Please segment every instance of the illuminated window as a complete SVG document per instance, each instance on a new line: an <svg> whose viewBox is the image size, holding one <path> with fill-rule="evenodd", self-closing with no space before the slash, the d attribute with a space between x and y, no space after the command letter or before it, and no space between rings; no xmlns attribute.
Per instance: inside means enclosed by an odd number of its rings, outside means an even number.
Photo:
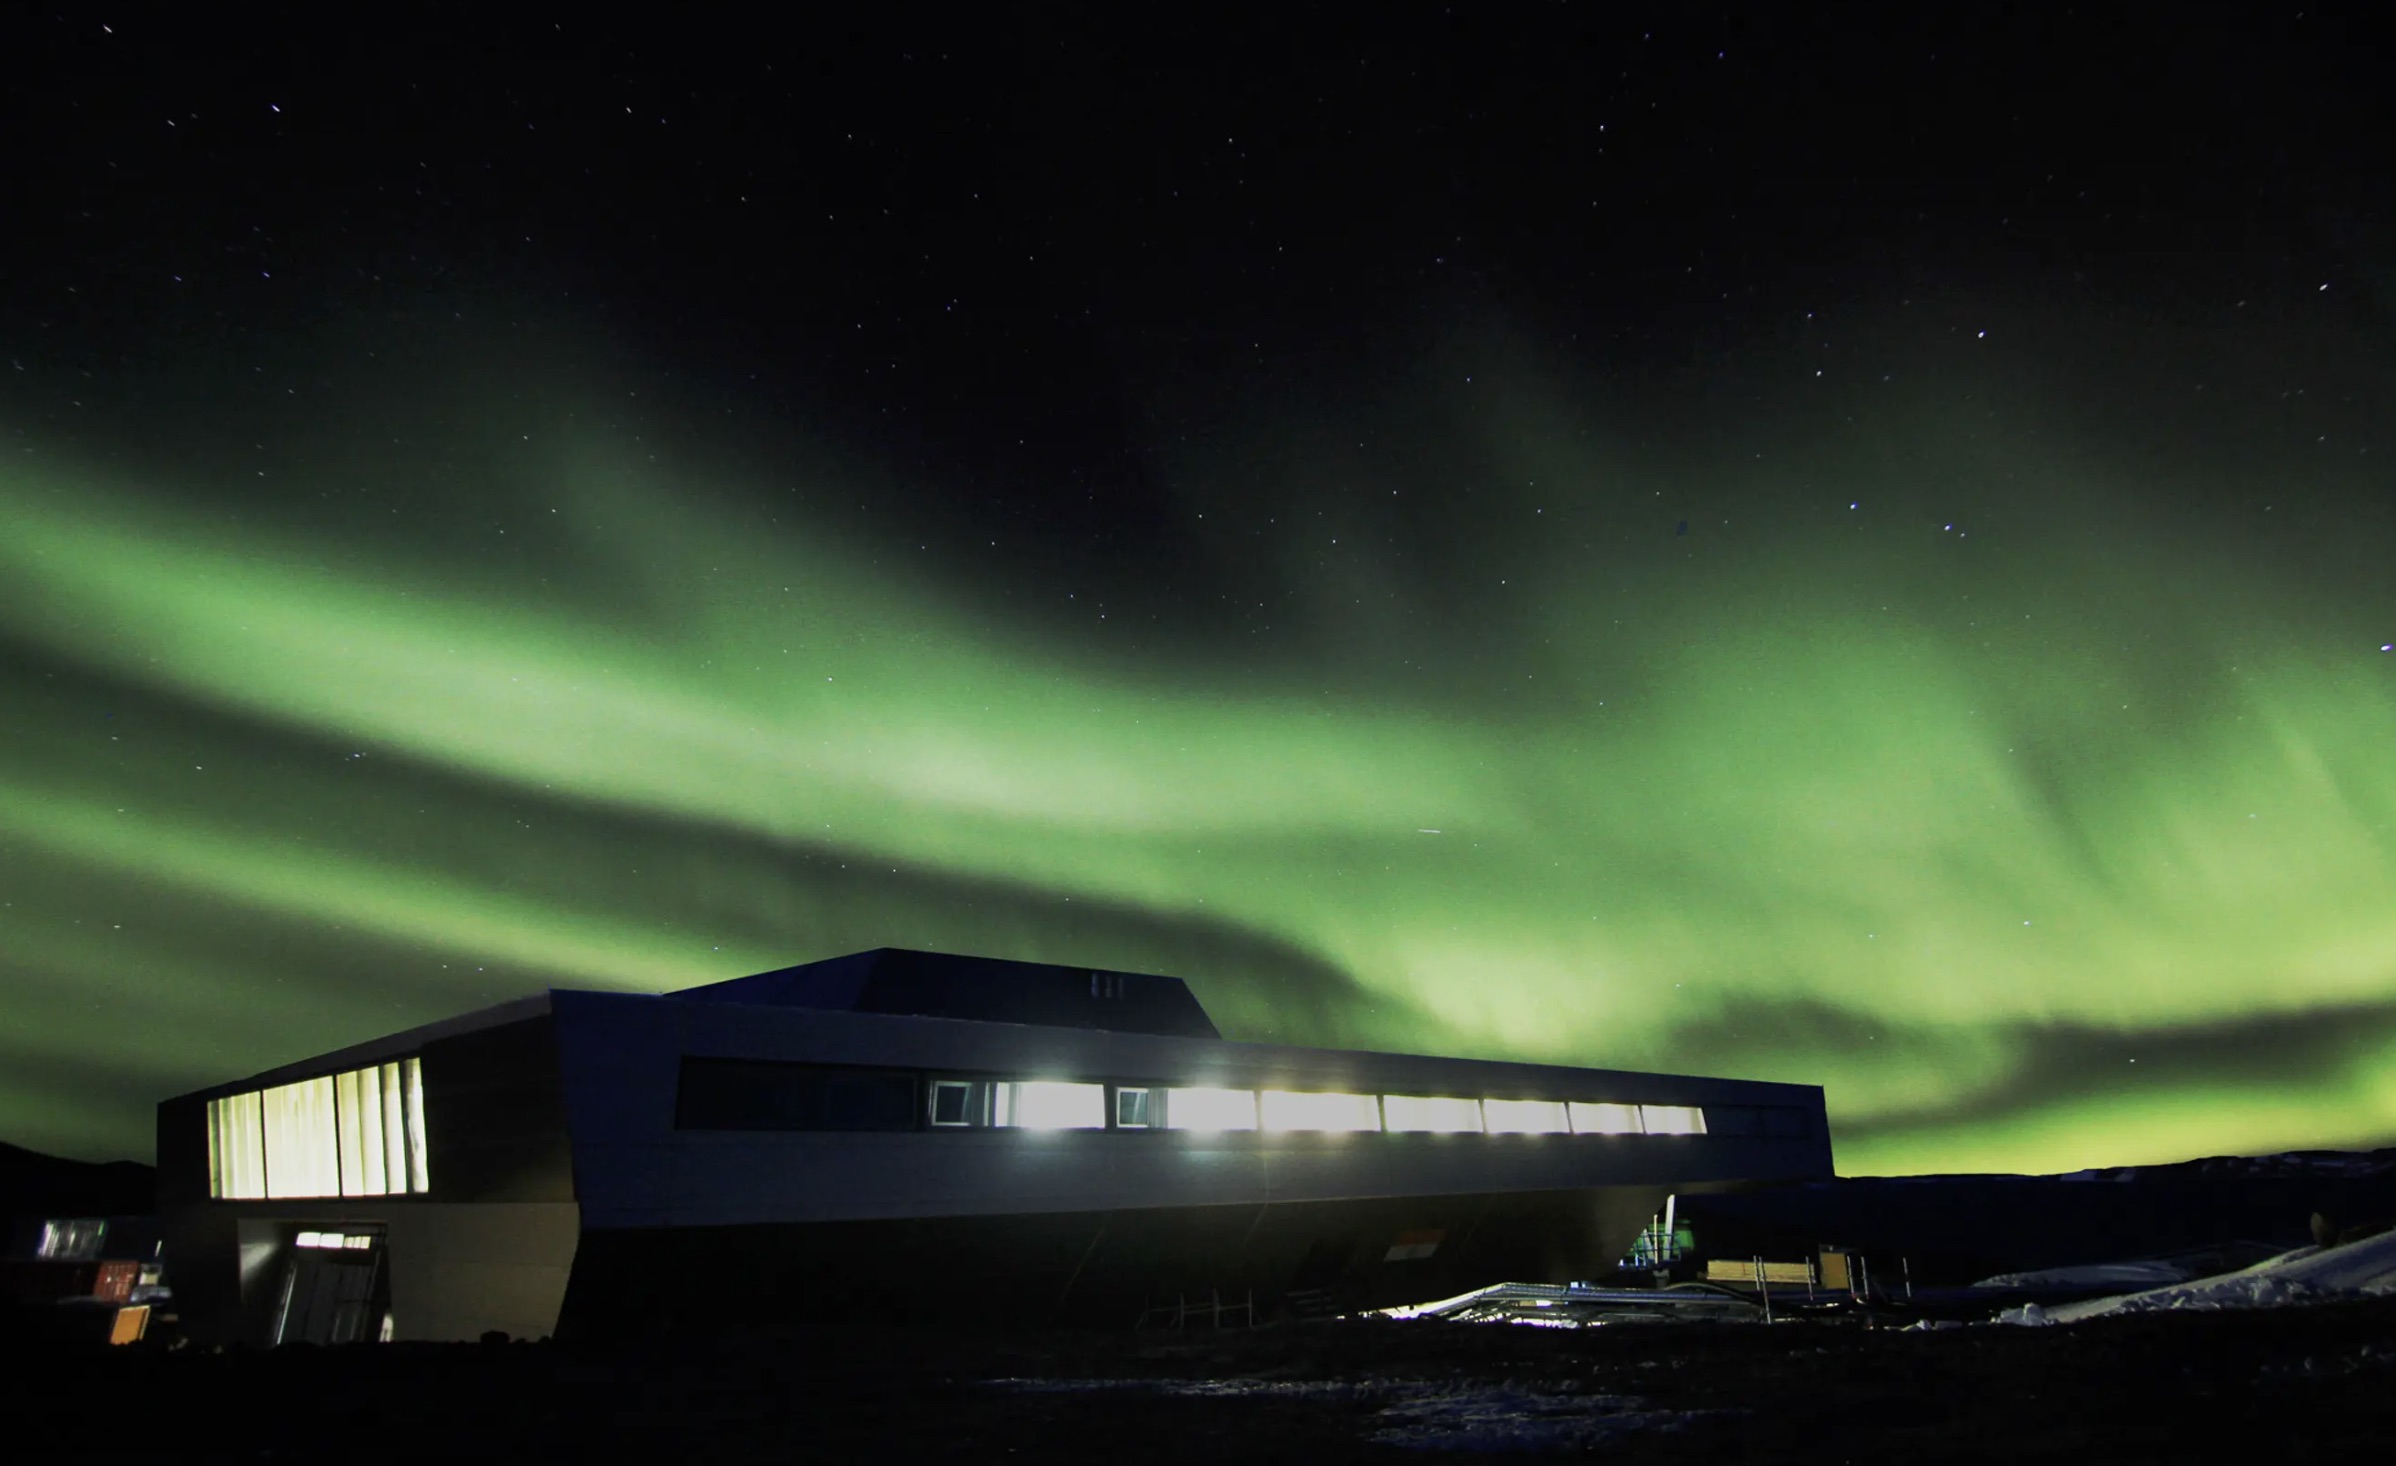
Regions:
<svg viewBox="0 0 2396 1466"><path fill-rule="evenodd" d="M404 1097L400 1064L391 1062L382 1064L372 1071L380 1094L378 1103L381 1120L382 1166L386 1187L392 1191L405 1189L403 1183L409 1173L407 1139L407 1107Z"/></svg>
<svg viewBox="0 0 2396 1466"><path fill-rule="evenodd" d="M1628 1104L1572 1102L1569 1106L1569 1116L1573 1132L1580 1134L1615 1135L1632 1135L1644 1133L1640 1118L1640 1106Z"/></svg>
<svg viewBox="0 0 2396 1466"><path fill-rule="evenodd" d="M263 1092L267 1194L272 1199L339 1196L340 1186L334 1079L326 1076L274 1087Z"/></svg>
<svg viewBox="0 0 2396 1466"><path fill-rule="evenodd" d="M1273 1131L1378 1131L1381 1127L1376 1097L1364 1094L1297 1092L1267 1089L1261 1093L1262 1128Z"/></svg>
<svg viewBox="0 0 2396 1466"><path fill-rule="evenodd" d="M266 1196L262 1097L257 1091L215 1099L208 1103L211 1186L211 1197L252 1201Z"/></svg>
<svg viewBox="0 0 2396 1466"><path fill-rule="evenodd" d="M423 1110L424 1096L420 1061L413 1056L402 1061L402 1084L405 1108L406 1147L408 1159L409 1191L423 1193L429 1190L427 1144Z"/></svg>
<svg viewBox="0 0 2396 1466"><path fill-rule="evenodd" d="M385 1140L382 1115L382 1087L377 1069L348 1071L334 1077L339 1137L340 1189L344 1196L387 1195L385 1172Z"/></svg>
<svg viewBox="0 0 2396 1466"><path fill-rule="evenodd" d="M1480 1101L1468 1098L1388 1095L1383 1097L1382 1106L1386 1129L1392 1132L1434 1132L1453 1133L1478 1132L1483 1128Z"/></svg>
<svg viewBox="0 0 2396 1466"><path fill-rule="evenodd" d="M1151 1126L1151 1092L1145 1088L1121 1087L1116 1091L1115 1124L1118 1129L1143 1129Z"/></svg>
<svg viewBox="0 0 2396 1466"><path fill-rule="evenodd" d="M1249 1090L1202 1087L1184 1087L1164 1091L1160 1097L1164 1099L1163 1124L1176 1130L1207 1131L1255 1130L1258 1126L1256 1094Z"/></svg>
<svg viewBox="0 0 2396 1466"><path fill-rule="evenodd" d="M1707 1133L1703 1112L1700 1108L1692 1106L1644 1105L1640 1107L1645 1133L1653 1135L1702 1135Z"/></svg>
<svg viewBox="0 0 2396 1466"><path fill-rule="evenodd" d="M233 1200L386 1195L428 1190L420 1063L411 1059L212 1100L207 1108L211 1197Z"/></svg>
<svg viewBox="0 0 2396 1466"><path fill-rule="evenodd" d="M77 1261L98 1259L108 1230L106 1219L76 1219L44 1222L35 1256L44 1260Z"/></svg>
<svg viewBox="0 0 2396 1466"><path fill-rule="evenodd" d="M1494 1134L1519 1134L1568 1133L1570 1129L1565 1103L1556 1101L1491 1099L1483 1101L1487 1132Z"/></svg>
<svg viewBox="0 0 2396 1466"><path fill-rule="evenodd" d="M1042 1130L1103 1129L1107 1119L1104 1085L1050 1081L1006 1082L997 1086L994 1123L1004 1127Z"/></svg>

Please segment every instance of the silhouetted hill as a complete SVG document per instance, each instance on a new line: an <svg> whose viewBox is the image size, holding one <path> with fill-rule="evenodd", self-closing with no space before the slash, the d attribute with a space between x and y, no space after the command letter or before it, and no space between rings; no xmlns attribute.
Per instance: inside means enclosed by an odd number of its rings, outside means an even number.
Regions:
<svg viewBox="0 0 2396 1466"><path fill-rule="evenodd" d="M155 1208L155 1168L133 1161L94 1163L56 1157L0 1142L0 1217L130 1216L150 1214Z"/></svg>
<svg viewBox="0 0 2396 1466"><path fill-rule="evenodd" d="M2363 1152L2294 1152L2258 1157L2216 1157L2164 1165L2099 1169L2045 1176L1971 1174L1852 1178L1777 1186L1730 1194L1684 1196L1679 1204L1705 1255L1800 1257L1822 1243L1871 1254L1883 1274L1906 1258L1914 1281L1956 1285L1993 1273L2169 1254L2240 1242L2292 1247L2312 1242L2311 1218L2319 1212L2335 1230L2396 1215L2396 1148Z"/></svg>

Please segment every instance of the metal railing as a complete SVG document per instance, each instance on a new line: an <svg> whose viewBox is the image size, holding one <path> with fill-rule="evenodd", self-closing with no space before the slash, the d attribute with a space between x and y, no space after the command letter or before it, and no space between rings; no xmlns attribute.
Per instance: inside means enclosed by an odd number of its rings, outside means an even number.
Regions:
<svg viewBox="0 0 2396 1466"><path fill-rule="evenodd" d="M1174 1303L1152 1305L1144 1309L1135 1324L1136 1330L1153 1326L1182 1330L1197 1322L1216 1329L1225 1328L1227 1316L1239 1319L1237 1326L1252 1328L1256 1326L1256 1310L1253 1289L1248 1290L1238 1299L1229 1303L1224 1302L1220 1289L1210 1289L1204 1300L1195 1300L1188 1295L1176 1293Z"/></svg>

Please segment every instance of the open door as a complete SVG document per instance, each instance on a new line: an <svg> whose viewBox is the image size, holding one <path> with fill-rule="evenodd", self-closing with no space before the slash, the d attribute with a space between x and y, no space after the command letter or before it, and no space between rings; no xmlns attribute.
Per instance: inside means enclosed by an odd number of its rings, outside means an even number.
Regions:
<svg viewBox="0 0 2396 1466"><path fill-rule="evenodd" d="M380 1227L332 1232L300 1231L292 1249L273 1338L276 1344L301 1342L331 1344L378 1341L384 1337L390 1301L386 1240Z"/></svg>

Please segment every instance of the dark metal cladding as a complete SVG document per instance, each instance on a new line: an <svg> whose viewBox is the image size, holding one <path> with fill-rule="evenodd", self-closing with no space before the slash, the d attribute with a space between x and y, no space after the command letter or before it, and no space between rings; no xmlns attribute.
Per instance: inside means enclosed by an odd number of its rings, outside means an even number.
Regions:
<svg viewBox="0 0 2396 1466"><path fill-rule="evenodd" d="M686 990L675 996L692 1001L766 1005L1207 1038L1220 1035L1182 979L1166 976L884 948Z"/></svg>

